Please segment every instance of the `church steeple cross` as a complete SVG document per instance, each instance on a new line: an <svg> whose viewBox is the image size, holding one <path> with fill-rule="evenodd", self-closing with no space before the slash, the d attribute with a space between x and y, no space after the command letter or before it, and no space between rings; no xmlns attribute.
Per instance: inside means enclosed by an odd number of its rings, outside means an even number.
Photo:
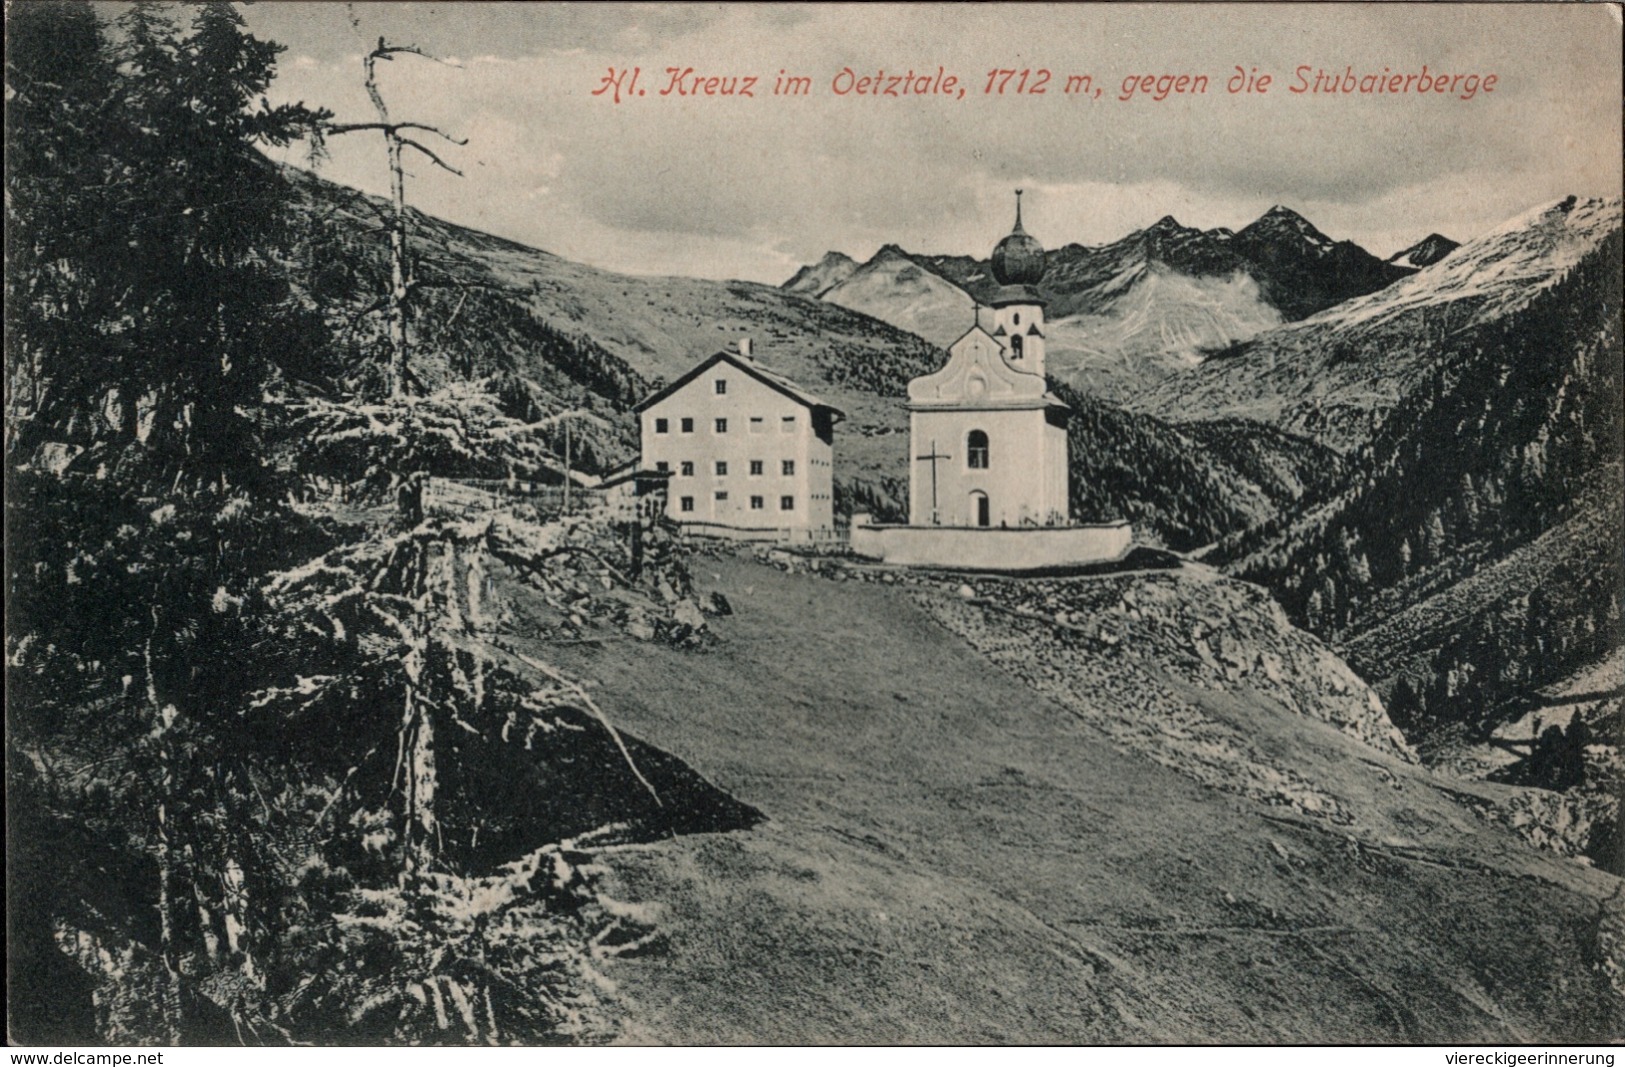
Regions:
<svg viewBox="0 0 1625 1067"><path fill-rule="evenodd" d="M939 525L937 470L937 462L951 458L945 454L938 454L936 442L934 438L931 443L931 449L929 454L915 457L917 462L927 461L931 462L932 510L932 525Z"/></svg>
<svg viewBox="0 0 1625 1067"><path fill-rule="evenodd" d="M1016 217L1012 233L1020 233L1024 232L1022 224L1021 213L1021 200L1024 190L1020 189L1015 189L1016 203Z"/></svg>

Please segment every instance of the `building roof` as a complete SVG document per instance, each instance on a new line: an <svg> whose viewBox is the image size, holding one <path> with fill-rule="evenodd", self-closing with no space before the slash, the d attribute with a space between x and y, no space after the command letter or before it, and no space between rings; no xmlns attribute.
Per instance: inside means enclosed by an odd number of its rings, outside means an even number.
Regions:
<svg viewBox="0 0 1625 1067"><path fill-rule="evenodd" d="M844 418L844 412L804 389L786 377L754 360L731 350L723 349L702 360L676 380L638 403L632 410L642 412L686 386L719 362L727 362L806 408L828 410L836 420Z"/></svg>
<svg viewBox="0 0 1625 1067"><path fill-rule="evenodd" d="M951 357L953 349L963 341L975 334L979 333L997 345L996 337L983 328L979 321L947 347Z"/></svg>
<svg viewBox="0 0 1625 1067"><path fill-rule="evenodd" d="M605 473L598 484L598 488L612 488L634 479L670 480L671 472L640 467L638 459L634 458L615 467Z"/></svg>

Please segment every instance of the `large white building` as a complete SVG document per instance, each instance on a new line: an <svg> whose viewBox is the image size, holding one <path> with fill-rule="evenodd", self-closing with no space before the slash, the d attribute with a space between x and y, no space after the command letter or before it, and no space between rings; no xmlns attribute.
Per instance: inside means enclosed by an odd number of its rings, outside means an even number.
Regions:
<svg viewBox="0 0 1625 1067"><path fill-rule="evenodd" d="M843 413L751 358L748 338L738 352L722 350L701 361L683 376L639 404L642 467L670 473L667 515L682 524L739 531L821 531L833 528L833 431Z"/></svg>
<svg viewBox="0 0 1625 1067"><path fill-rule="evenodd" d="M977 323L949 348L949 360L939 371L911 380L908 390L911 433L910 526L999 527L1065 526L1069 521L1068 447L1066 427L1069 408L1047 390L1045 372L1044 301L1033 287L1042 277L1046 268L1044 249L1023 229L1018 191L1015 227L993 250L990 268L1000 287L977 316Z"/></svg>

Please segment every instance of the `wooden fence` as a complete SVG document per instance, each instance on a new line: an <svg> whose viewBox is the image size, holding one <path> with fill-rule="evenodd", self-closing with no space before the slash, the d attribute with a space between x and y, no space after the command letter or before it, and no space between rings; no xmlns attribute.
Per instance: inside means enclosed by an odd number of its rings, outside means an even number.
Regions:
<svg viewBox="0 0 1625 1067"><path fill-rule="evenodd" d="M704 521L683 521L679 524L686 535L737 541L794 544L824 544L845 541L845 535L839 530L827 527L814 528L798 527L739 527Z"/></svg>
<svg viewBox="0 0 1625 1067"><path fill-rule="evenodd" d="M404 516L414 523L434 515L464 519L503 510L531 522L551 522L569 514L591 514L627 537L633 576L641 571L645 535L663 519L666 506L666 474L655 472L637 472L594 487L571 486L567 495L563 486L519 481L439 478L431 477L412 478L402 486L398 504Z"/></svg>
<svg viewBox="0 0 1625 1067"><path fill-rule="evenodd" d="M548 521L567 514L593 510L603 502L604 494L598 490L571 486L567 495L564 486L530 482L480 479L454 479L431 477L423 480L418 490L422 514L467 517L495 510L521 509L537 519Z"/></svg>

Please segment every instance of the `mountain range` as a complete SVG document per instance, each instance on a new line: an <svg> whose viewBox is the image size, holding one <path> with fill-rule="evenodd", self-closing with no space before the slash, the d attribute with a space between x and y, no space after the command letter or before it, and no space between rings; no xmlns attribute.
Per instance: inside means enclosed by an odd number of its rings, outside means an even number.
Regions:
<svg viewBox="0 0 1625 1067"><path fill-rule="evenodd" d="M1176 381L1160 383L1132 400L1129 406L1173 418L1245 416L1311 435L1345 451L1364 442L1391 409L1446 357L1459 352L1491 323L1517 317L1539 293L1556 285L1580 263L1598 255L1619 226L1618 201L1569 200L1535 209L1462 246L1432 266L1379 291L1350 299L1305 319L1269 330L1212 356Z"/></svg>
<svg viewBox="0 0 1625 1067"><path fill-rule="evenodd" d="M1047 302L1051 374L1092 395L1121 399L1199 361L1206 353L1221 350L1281 323L1300 319L1350 298L1380 289L1447 253L1451 242L1435 234L1386 263L1350 241L1333 241L1297 212L1278 204L1242 230L1187 228L1171 216L1101 247L1070 243L1047 253L1048 268L1037 288ZM969 326L969 300L986 301L996 287L987 261L965 256L917 255L888 244L862 265L836 251L800 271L783 286L786 291L853 308L946 347Z"/></svg>

